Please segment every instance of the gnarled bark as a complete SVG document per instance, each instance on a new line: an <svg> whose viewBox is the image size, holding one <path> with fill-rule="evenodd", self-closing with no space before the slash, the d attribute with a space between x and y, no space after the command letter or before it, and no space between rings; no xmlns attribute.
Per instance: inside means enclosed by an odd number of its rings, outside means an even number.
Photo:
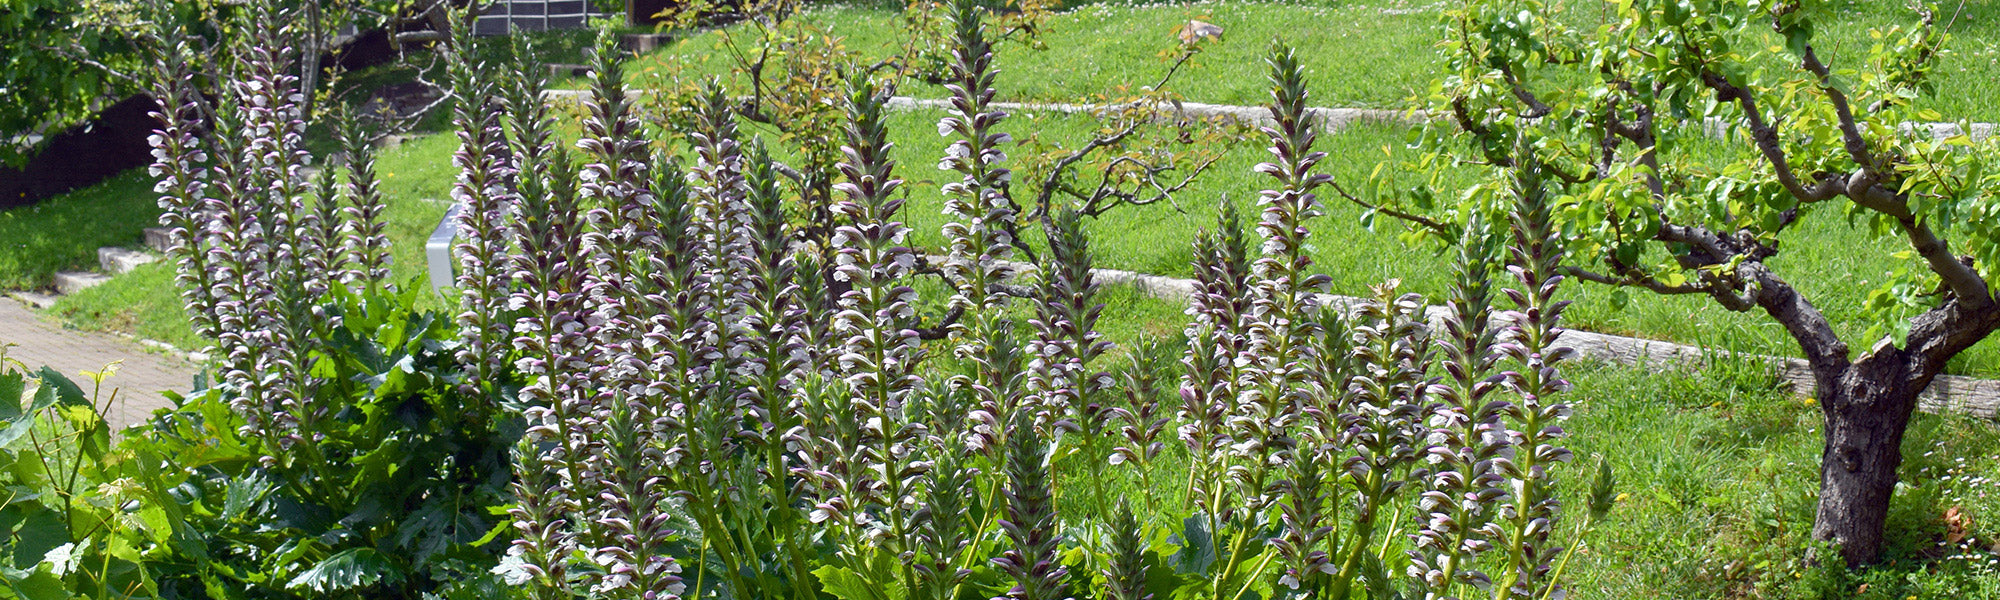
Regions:
<svg viewBox="0 0 2000 600"><path fill-rule="evenodd" d="M1902 459L1900 447L1920 389L1908 387L1897 373L1871 373L1857 365L1836 376L1819 376L1819 399L1824 418L1824 441L1820 471L1820 493L1812 534L1814 539L1835 543L1844 562L1853 567L1878 561L1884 541L1887 515Z"/></svg>
<svg viewBox="0 0 2000 600"><path fill-rule="evenodd" d="M1885 341L1849 365L1845 360L1812 360L1824 421L1824 445L1821 462L1820 495L1812 533L1815 539L1834 543L1848 566L1868 565L1881 559L1886 521L1902 458L1900 450L1909 421L1917 407L1919 394L1941 373L1948 359L2000 328L2000 307L1986 299L1954 299L1913 319L1911 333L1902 348ZM1837 340L1828 335L1802 335L1787 323L1809 356L1827 356ZM1781 321L1789 321L1774 310L1773 315Z"/></svg>

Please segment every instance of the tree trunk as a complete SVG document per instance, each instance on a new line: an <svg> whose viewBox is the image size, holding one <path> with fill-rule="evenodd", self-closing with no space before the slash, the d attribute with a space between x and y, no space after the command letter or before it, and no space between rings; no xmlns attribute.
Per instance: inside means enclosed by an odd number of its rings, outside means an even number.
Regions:
<svg viewBox="0 0 2000 600"><path fill-rule="evenodd" d="M1908 374L1884 364L1901 361L1862 361L1831 377L1821 375L1818 387L1824 418L1824 447L1821 460L1819 501L1812 534L1814 539L1834 543L1849 568L1871 564L1880 560L1888 511L1902 457L1899 449L1922 387L1913 385Z"/></svg>

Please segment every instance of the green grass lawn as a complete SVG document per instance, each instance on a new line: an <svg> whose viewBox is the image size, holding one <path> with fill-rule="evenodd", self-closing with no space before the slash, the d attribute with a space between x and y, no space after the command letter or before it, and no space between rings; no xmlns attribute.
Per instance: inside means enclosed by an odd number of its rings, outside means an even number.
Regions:
<svg viewBox="0 0 2000 600"><path fill-rule="evenodd" d="M999 97L1008 100L1070 101L1115 92L1119 85L1149 85L1159 80L1169 66L1158 54L1178 46L1177 28L1192 18L1213 22L1227 28L1222 42L1213 43L1169 87L1192 101L1245 104L1266 99L1264 55L1277 35L1296 45L1315 73L1314 103L1324 105L1394 107L1427 86L1434 61L1430 47L1437 13L1402 2L1367 1L1329 5L1254 2L1225 4L1123 6L1106 4L1077 7L1052 19L1042 39L1050 50L1032 50L1015 43L1000 46ZM833 6L817 8L801 17L828 26L851 49L872 60L897 52L903 32L901 12L882 8ZM709 31L640 58L634 66L639 73L684 71L690 76L726 75L733 64L723 31ZM921 97L942 97L947 93L940 87L912 80L898 93ZM735 40L741 44L755 38L737 33Z"/></svg>
<svg viewBox="0 0 2000 600"><path fill-rule="evenodd" d="M1771 372L1753 363L1723 360L1694 371L1649 372L1638 368L1581 361L1564 367L1575 387L1565 398L1575 406L1566 443L1586 466L1597 455L1608 457L1617 475L1620 499L1608 518L1591 534L1567 571L1572 598L1599 600L1812 599L2000 598L2000 568L1985 554L1962 555L1962 549L1946 543L1944 513L1953 506L1972 516L1970 536L1987 541L2000 533L2000 488L1989 477L2000 472L2000 432L1989 422L1955 416L1917 415L1904 444L1903 481L1892 504L1885 564L1859 572L1810 567L1805 560L1816 503L1821 418L1815 406L1783 390ZM1127 286L1108 286L1105 292L1108 337L1120 346L1099 368L1123 364L1122 353L1143 335L1178 336L1179 306L1148 298ZM1117 470L1105 493L1138 504L1149 500L1166 506L1181 502L1187 454L1173 442L1154 466L1150 489L1134 473ZM1580 511L1590 473L1575 467L1557 474L1565 507ZM1089 471L1078 462L1063 463L1058 485L1091 486ZM1058 494L1068 500L1060 510L1089 514L1091 494ZM1568 544L1578 523L1572 519L1559 526L1557 538ZM1155 324L1132 329L1133 319ZM1416 523L1397 523L1405 533Z"/></svg>
<svg viewBox="0 0 2000 600"><path fill-rule="evenodd" d="M1190 278L1191 242L1196 229L1214 226L1218 200L1228 198L1246 215L1254 215L1257 192L1270 183L1251 169L1267 156L1259 142L1240 145L1174 204L1122 208L1089 225L1098 266ZM1863 229L1849 228L1840 213L1820 210L1785 235L1784 253L1769 263L1825 311L1850 341L1859 339L1879 317L1861 304L1865 295L1889 270L1910 265L1893 256L1905 243L1898 238L1876 238ZM1570 287L1578 302L1569 314L1572 323L1587 329L1782 355L1796 355L1796 344L1762 312L1733 313L1704 297L1661 297L1635 292L1632 303L1619 310L1606 300L1611 288L1593 285ZM1434 246L1411 247L1398 237L1402 226L1384 218L1373 231L1362 226L1360 208L1325 194L1326 215L1315 222L1311 250L1317 269L1331 276L1335 294L1366 295L1370 286L1391 278L1403 280L1405 287L1441 301L1446 290L1449 263ZM944 246L940 172L930 169L930 157L940 156L948 140L931 134L942 111L917 111L893 115L892 125L911 203L903 216L915 230L913 242L935 248ZM1364 181L1384 157L1405 154L1403 127L1360 124L1323 138L1317 148L1330 153L1322 169L1352 188ZM1002 127L1076 145L1089 138L1095 122L1084 115L1023 115ZM1952 372L1990 376L2000 373L2000 340L1990 339L1963 354L1952 366ZM1458 181L1471 181L1470 171L1455 174Z"/></svg>
<svg viewBox="0 0 2000 600"><path fill-rule="evenodd" d="M143 229L156 225L158 213L152 179L140 168L115 177L98 185L74 191L31 206L0 211L0 290L41 288L49 286L54 272L69 270L95 270L98 261L97 248L105 246L143 246Z"/></svg>
<svg viewBox="0 0 2000 600"><path fill-rule="evenodd" d="M1273 38L1295 45L1310 74L1313 105L1399 108L1428 87L1438 65L1435 47L1441 4L1410 0L1308 0L1296 2L1092 3L1073 7L1052 18L1041 38L1047 50L1004 43L999 46L999 97L1006 100L1073 101L1114 93L1120 85L1151 85L1167 70L1159 55L1177 46L1176 29L1191 18L1224 26L1224 40L1214 43L1168 87L1190 101L1254 105L1267 100L1264 57ZM1918 102L1951 120L2000 121L2000 6L1990 2L1945 3L1939 21L1953 37L1932 74L1941 93ZM1841 0L1813 4L1821 56L1838 68L1863 68L1873 42L1868 30L1916 23L1915 15L1902 0ZM903 33L901 3L817 6L800 16L840 35L844 46L873 61L899 52ZM744 48L756 38L740 28L702 32L640 58L631 67L632 72L697 80L711 76L728 79L734 62L727 38ZM1605 18L1605 4L1585 0L1555 4L1580 25L1594 26ZM942 87L909 81L899 93L921 97L944 97ZM1782 48L1779 38L1760 29L1768 46Z"/></svg>
<svg viewBox="0 0 2000 600"><path fill-rule="evenodd" d="M1212 171L1169 204L1121 208L1090 224L1098 266L1180 277L1191 277L1189 244L1196 229L1214 225L1218 200L1227 199L1252 216L1257 192L1268 183L1250 169L1264 157L1258 142L1236 146ZM1851 340L1857 340L1878 317L1861 303L1870 280L1907 263L1893 256L1902 242L1848 227L1841 215L1822 210L1786 234L1785 252L1769 263L1817 303ZM1573 324L1594 330L1783 355L1796 355L1796 345L1762 313L1732 313L1701 297L1661 297L1640 293L1622 310L1604 299L1612 290L1601 286L1572 286L1578 305L1569 313ZM1327 215L1315 221L1312 251L1317 269L1331 276L1335 293L1364 296L1370 286L1391 278L1403 280L1406 288L1441 300L1449 269L1435 247L1406 245L1399 225L1383 220L1374 231L1362 226L1358 207L1327 197ZM441 216L455 172L447 158L457 142L449 135L432 135L390 151L381 158L398 277L422 276L421 243ZM123 330L185 346L200 346L185 329L166 276L141 273L62 300L58 313L85 328ZM934 134L938 110L895 113L890 120L910 204L902 216L914 230L913 243L930 248L943 248L941 174L930 166L948 141ZM1319 147L1331 154L1324 170L1351 186L1363 181L1382 158L1404 152L1404 128L1362 124L1323 138ZM1095 120L1081 115L1023 114L1007 122L1006 130L1038 134L1047 143L1080 144L1095 130ZM2000 374L2000 340L1988 340L1962 355L1950 368L1955 373L1988 376ZM773 135L756 125L745 130Z"/></svg>
<svg viewBox="0 0 2000 600"><path fill-rule="evenodd" d="M2000 576L1984 555L1969 560L1935 560L1956 552L1943 544L1943 515L1949 507L2000 517L2000 499L1990 482L1972 478L2000 469L1991 450L2000 439L1990 424L1960 417L1918 416L1904 445L1903 482L1892 505L1888 565L1857 574L1814 570L1803 564L1816 502L1821 418L1816 408L1787 393L1776 392L1769 374L1739 365L1714 365L1699 373L1651 374L1633 368L1578 365L1571 370L1576 408L1569 444L1580 456L1608 456L1619 476L1622 499L1573 566L1573 598L1614 599L1655 598L1993 598L2000 593ZM1582 494L1584 474L1573 472L1566 480L1568 494Z"/></svg>

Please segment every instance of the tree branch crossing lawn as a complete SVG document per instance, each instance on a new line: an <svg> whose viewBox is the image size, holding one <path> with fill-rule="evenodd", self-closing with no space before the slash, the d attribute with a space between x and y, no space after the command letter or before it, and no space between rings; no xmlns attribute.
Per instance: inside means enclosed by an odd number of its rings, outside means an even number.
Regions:
<svg viewBox="0 0 2000 600"><path fill-rule="evenodd" d="M1819 442L1815 409L1774 389L1776 380L1752 365L1717 364L1701 372L1656 376L1631 368L1582 367L1572 442L1582 456L1596 451L1612 458L1628 496L1579 560L1576 592L1586 598L1773 597L1847 596L1868 582L1872 599L1951 592L1969 597L2000 597L2000 575L1978 561L1936 562L1944 508L1962 504L1970 513L2000 520L2000 495L1979 475L2000 472L1992 449L2000 439L1992 427L1960 417L1922 416L1905 447L1907 488L1898 491L1890 565L1857 576L1800 567L1811 516ZM1188 101L1255 105L1265 100L1263 55L1272 36L1285 36L1309 62L1314 106L1400 107L1429 84L1438 8L1434 5L1366 0L1338 5L1266 3L1078 7L1053 19L1043 38L1049 51L1003 45L999 59L1002 100L1077 101L1128 83L1157 81L1177 25L1196 17L1228 29L1172 87ZM99 245L134 245L156 214L145 174L137 172L34 208L0 213L0 285L16 288L44 285L50 272L90 264ZM1235 146L1208 175L1169 204L1119 209L1089 225L1098 266L1187 278L1193 232L1214 223L1218 201L1234 202L1248 216L1267 179L1250 171L1266 154L1255 141ZM1871 281L1912 263L1891 257L1901 242L1849 228L1838 214L1823 210L1786 234L1785 253L1771 264L1823 307L1848 336L1858 336L1875 318L1860 302ZM1629 307L1614 309L1603 286L1570 285L1577 306L1568 313L1570 326L1762 353L1794 354L1795 345L1762 314L1729 313L1702 299L1634 295ZM1439 301L1449 272L1436 247L1406 244L1397 225L1368 230L1357 208L1328 196L1326 215L1314 221L1312 257L1339 293L1358 295L1389 278ZM456 137L439 133L387 150L379 159L399 280L424 286L421 242L442 215L456 171L449 161ZM59 302L54 312L79 327L129 332L191 349L206 345L188 331L167 263L155 263ZM2000 122L2000 8L1967 5L1936 76L1943 95L1924 104L1951 118ZM940 111L895 113L892 124L915 244L935 249L943 246L940 183L949 176L932 168L946 141L935 134ZM1405 126L1357 125L1320 139L1324 170L1353 190L1382 162L1407 157ZM1142 336L1176 339L1185 320L1180 307L1115 286L1106 290L1106 335L1127 349ZM723 76L729 65L720 34L710 31L630 62L633 87L648 87L648 78ZM899 13L874 7L820 7L800 17L827 23L861 54L884 55L901 29ZM1867 27L1912 20L1897 1L1832 4L1845 22L1822 31L1828 55L1852 61L1867 47ZM1090 116L1023 112L1003 124L1002 130L1074 148L1099 128ZM1990 339L1958 359L1951 373L2000 377L2000 343ZM900 94L942 98L939 87L912 82ZM1720 155L1741 150L1718 145L1680 150ZM1476 174L1467 170L1446 174L1455 183L1469 183ZM1594 18L1598 4L1571 11L1579 19ZM776 139L768 128L746 124L745 132ZM926 287L927 299L943 298L942 287Z"/></svg>

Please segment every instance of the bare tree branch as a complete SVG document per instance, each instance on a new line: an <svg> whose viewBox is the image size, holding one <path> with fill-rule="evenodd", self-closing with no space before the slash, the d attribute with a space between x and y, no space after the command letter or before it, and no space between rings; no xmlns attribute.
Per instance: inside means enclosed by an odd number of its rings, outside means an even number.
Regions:
<svg viewBox="0 0 2000 600"><path fill-rule="evenodd" d="M91 58L90 53L74 41L66 45L60 47L36 45L37 49L52 53L100 71L113 78L134 84L144 84L148 81L124 72Z"/></svg>
<svg viewBox="0 0 2000 600"><path fill-rule="evenodd" d="M1447 240L1456 239L1459 235L1456 228L1422 215L1401 210L1382 204L1371 203L1349 192L1335 180L1331 186L1337 194L1365 210L1377 212L1417 225L1438 235Z"/></svg>
<svg viewBox="0 0 2000 600"><path fill-rule="evenodd" d="M1848 345L1839 338L1831 323L1818 308L1776 274L1760 262L1746 262L1738 267L1739 274L1755 288L1752 295L1757 303L1786 329L1799 344L1807 359L1819 373L1842 372L1850 365Z"/></svg>
<svg viewBox="0 0 2000 600"><path fill-rule="evenodd" d="M1651 277L1612 276L1594 272L1573 266L1565 266L1560 269L1565 275L1590 282L1621 287L1639 287L1663 295L1711 294L1718 290L1718 286L1689 283L1680 285L1670 285Z"/></svg>
<svg viewBox="0 0 2000 600"><path fill-rule="evenodd" d="M1553 108L1543 102L1523 85L1510 66L1503 64L1499 70L1514 96L1530 109L1521 113L1521 117L1529 119L1538 119L1553 114Z"/></svg>
<svg viewBox="0 0 2000 600"><path fill-rule="evenodd" d="M1844 189L1844 182L1834 177L1824 177L1811 187L1805 186L1794 173L1788 156L1784 153L1776 127L1765 121L1754 95L1747 89L1734 85L1718 73L1705 70L1700 75L1704 84L1716 93L1719 101L1737 104L1747 120L1755 146L1772 166L1779 181L1796 199L1806 203L1823 201L1839 195Z"/></svg>
<svg viewBox="0 0 2000 600"><path fill-rule="evenodd" d="M1177 170L1177 166L1171 158L1164 164L1151 164L1135 158L1123 156L1114 159L1101 169L1099 182L1096 188L1086 193L1067 185L1060 187L1064 194L1083 201L1080 212L1087 216L1096 217L1120 206L1143 206L1165 201L1172 203L1173 209L1183 214L1187 212L1172 201L1173 195L1191 185L1199 176L1220 159L1218 154L1199 163L1177 182L1172 185L1163 185L1159 178L1162 174ZM1142 185L1153 190L1154 194L1141 198L1139 191L1123 191L1112 178L1122 164L1137 168Z"/></svg>
<svg viewBox="0 0 2000 600"><path fill-rule="evenodd" d="M951 329L964 315L964 306L954 307L943 317L939 323L931 327L918 327L913 329L918 335L919 339L928 341L946 339L950 333Z"/></svg>
<svg viewBox="0 0 2000 600"><path fill-rule="evenodd" d="M1948 360L1981 341L2000 327L2000 310L1975 306L1961 298L1954 298L1912 319L1907 341L1906 357L1913 373L1928 373L1940 371Z"/></svg>
<svg viewBox="0 0 2000 600"><path fill-rule="evenodd" d="M1031 220L1037 215L1048 214L1055 194L1061 189L1061 177L1073 166L1101 148L1112 146L1123 141L1137 130L1139 124L1135 121L1113 135L1096 137L1089 142L1081 149L1072 152L1057 161L1046 176L1035 200L1036 214L1026 215Z"/></svg>
<svg viewBox="0 0 2000 600"><path fill-rule="evenodd" d="M1802 66L1817 77L1820 88L1828 97L1835 110L1845 149L1851 158L1866 171L1873 171L1881 168L1871 148L1860 132L1845 92L1833 85L1830 70L1818 59L1812 45L1806 44L1802 54Z"/></svg>
<svg viewBox="0 0 2000 600"><path fill-rule="evenodd" d="M1640 151L1638 162L1647 168L1646 181L1649 193L1656 200L1664 200L1666 192L1664 179L1657 154L1657 137L1655 131L1655 114L1651 105L1641 102L1633 105L1634 121L1628 124L1618 114L1615 98L1607 111L1606 126L1607 130L1637 146ZM1636 92L1629 81L1617 80L1615 85L1626 94L1636 96ZM1608 65L1604 69L1608 79L1612 74ZM1613 153L1616 149L1606 148L1607 153ZM1607 156L1605 160L1610 161L1612 156Z"/></svg>

